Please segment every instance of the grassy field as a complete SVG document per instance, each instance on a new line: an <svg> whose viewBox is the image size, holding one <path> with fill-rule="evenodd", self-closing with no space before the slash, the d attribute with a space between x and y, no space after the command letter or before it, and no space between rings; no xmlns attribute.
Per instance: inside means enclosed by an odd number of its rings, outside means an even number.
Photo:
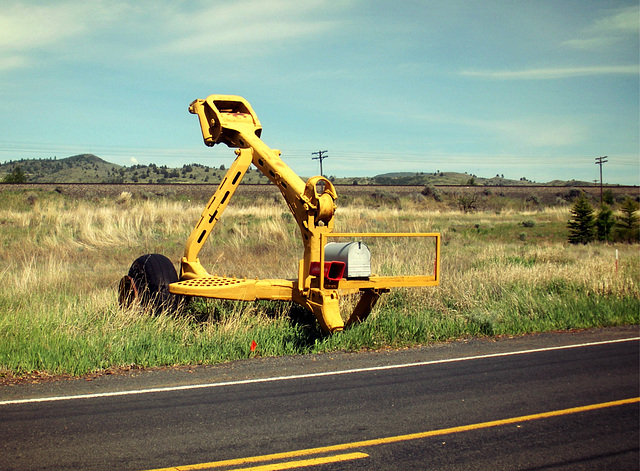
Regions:
<svg viewBox="0 0 640 471"><path fill-rule="evenodd" d="M368 321L337 335L323 336L313 317L292 304L275 302L241 303L197 299L183 315L155 315L117 308L117 284L135 258L145 253L161 252L177 263L186 240L206 201L156 197L72 198L55 192L3 191L0 213L0 381L22 376L77 375L108 370L190 364L210 364L257 356L284 355L334 351L405 347L471 336L519 335L524 333L640 323L640 253L637 245L604 245L573 246L566 243L569 207L552 207L529 211L509 209L466 213L407 198L389 205L377 202L374 208L365 198L353 198L337 211L336 232L426 231L442 232L442 284L436 288L396 290L384 295ZM296 263L303 253L298 230L284 203L266 195L230 206L200 255L203 265L215 274L267 278L296 276ZM374 251L375 267L401 266L419 268L422 259L414 256L422 250L389 250ZM343 297L345 314L355 300Z"/></svg>

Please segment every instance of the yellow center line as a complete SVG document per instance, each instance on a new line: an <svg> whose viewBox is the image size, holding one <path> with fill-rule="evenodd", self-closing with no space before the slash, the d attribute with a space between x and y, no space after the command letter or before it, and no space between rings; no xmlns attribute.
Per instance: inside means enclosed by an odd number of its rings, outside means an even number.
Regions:
<svg viewBox="0 0 640 471"><path fill-rule="evenodd" d="M357 453L344 454L317 458L273 464L262 465L248 468L242 468L229 471L278 471L320 465L324 464L341 462L370 457L369 455L364 453L356 452Z"/></svg>
<svg viewBox="0 0 640 471"><path fill-rule="evenodd" d="M631 404L640 402L640 397L626 399L577 407L491 421L430 431L341 444L251 457L213 462L163 468L149 471L188 471L242 465L254 463L279 460L325 453L340 452L357 448L361 448L445 435L518 423L585 412Z"/></svg>

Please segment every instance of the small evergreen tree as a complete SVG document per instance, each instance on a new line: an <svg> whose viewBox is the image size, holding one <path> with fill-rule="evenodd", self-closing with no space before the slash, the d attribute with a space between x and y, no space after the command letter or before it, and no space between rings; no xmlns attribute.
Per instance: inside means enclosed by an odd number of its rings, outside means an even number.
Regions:
<svg viewBox="0 0 640 471"><path fill-rule="evenodd" d="M572 218L568 221L569 234L568 241L573 244L586 244L590 242L595 238L596 232L595 220L594 215L594 211L587 199L586 195L582 193L575 203L571 210Z"/></svg>
<svg viewBox="0 0 640 471"><path fill-rule="evenodd" d="M620 207L622 214L617 219L617 230L619 238L627 242L640 242L640 224L638 215L636 213L638 210L638 203L630 197L627 197Z"/></svg>
<svg viewBox="0 0 640 471"><path fill-rule="evenodd" d="M614 226L615 222L613 212L606 204L601 207L600 211L597 216L595 222L597 234L597 239L601 241L609 241L611 238L611 231Z"/></svg>
<svg viewBox="0 0 640 471"><path fill-rule="evenodd" d="M6 183L23 183L26 181L26 177L24 173L20 167L16 166L11 173L10 173L4 177L3 182Z"/></svg>
<svg viewBox="0 0 640 471"><path fill-rule="evenodd" d="M615 198L613 193L611 189L605 189L603 193L603 202L610 206L614 205L615 201Z"/></svg>

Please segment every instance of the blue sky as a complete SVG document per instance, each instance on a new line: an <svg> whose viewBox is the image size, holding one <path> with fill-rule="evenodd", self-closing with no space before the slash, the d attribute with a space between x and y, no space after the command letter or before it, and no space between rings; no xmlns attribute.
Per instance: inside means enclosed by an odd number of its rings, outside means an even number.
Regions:
<svg viewBox="0 0 640 471"><path fill-rule="evenodd" d="M606 183L640 184L639 145L639 10L638 1L591 0L481 1L373 0L119 1L0 1L0 161L92 153L117 164L152 163L172 167L195 162L215 166L230 164L235 156L227 147L205 148L196 117L186 111L191 100L214 94L241 94L252 104L263 126L262 139L271 147L283 150L283 159L302 176L320 173L312 152L328 150L323 173L338 176L368 176L395 171L426 172L459 171L486 177L526 178L540 182L561 179L593 180L599 178L595 157L609 156L603 170Z"/></svg>

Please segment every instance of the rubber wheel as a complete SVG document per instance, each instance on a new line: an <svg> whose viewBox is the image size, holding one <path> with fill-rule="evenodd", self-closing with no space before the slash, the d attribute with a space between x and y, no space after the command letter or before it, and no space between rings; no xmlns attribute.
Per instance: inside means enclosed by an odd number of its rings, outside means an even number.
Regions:
<svg viewBox="0 0 640 471"><path fill-rule="evenodd" d="M121 280L119 290L119 301L121 306L129 307L135 299L140 302L141 306L149 309L156 313L163 311L175 311L179 303L179 297L169 292L169 284L178 281L177 273L171 261L166 257L160 254L148 254L140 257L133 262L127 275Z"/></svg>

